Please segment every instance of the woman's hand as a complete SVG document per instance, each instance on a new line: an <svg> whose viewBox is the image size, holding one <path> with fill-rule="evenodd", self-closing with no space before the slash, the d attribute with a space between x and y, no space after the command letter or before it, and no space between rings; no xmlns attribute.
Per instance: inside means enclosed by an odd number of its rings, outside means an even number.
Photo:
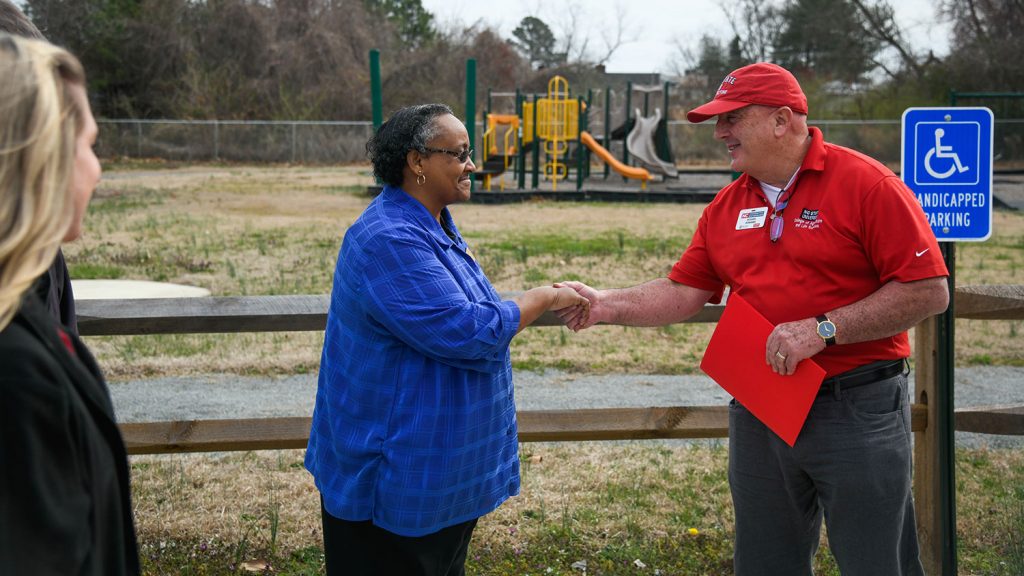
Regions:
<svg viewBox="0 0 1024 576"><path fill-rule="evenodd" d="M559 310L555 313L566 325L570 329L577 332L583 329L591 327L600 320L593 313L599 299L599 292L596 290L580 282L568 281L564 282L555 283L554 287L560 289L569 288L588 301L592 305L586 308L586 314L579 313L584 309L580 308L567 308Z"/></svg>
<svg viewBox="0 0 1024 576"><path fill-rule="evenodd" d="M557 311L559 315L566 313L584 320L589 317L590 307L590 301L571 287L565 286L556 287L552 286L544 286L531 289L514 300L520 307L520 330L531 324L542 314L547 311Z"/></svg>
<svg viewBox="0 0 1024 576"><path fill-rule="evenodd" d="M586 322L589 317L591 305L590 301L585 297L572 288L564 285L554 285L555 297L548 310L555 312L565 322L567 318L571 318L576 323L582 324Z"/></svg>
<svg viewBox="0 0 1024 576"><path fill-rule="evenodd" d="M584 311L589 313L590 305L590 301L571 287L563 285L554 285L555 294L554 299L548 309L552 311L557 311L574 306L578 308L575 312Z"/></svg>

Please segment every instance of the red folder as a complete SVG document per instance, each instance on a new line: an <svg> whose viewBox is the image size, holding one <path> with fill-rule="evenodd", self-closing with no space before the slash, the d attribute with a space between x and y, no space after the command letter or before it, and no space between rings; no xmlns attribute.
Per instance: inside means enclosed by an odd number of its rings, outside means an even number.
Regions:
<svg viewBox="0 0 1024 576"><path fill-rule="evenodd" d="M766 362L766 340L775 327L746 301L736 294L730 294L724 311L712 336L700 366L710 377L789 445L793 446L800 432L826 372L810 358L799 363L794 374L787 376L776 374Z"/></svg>

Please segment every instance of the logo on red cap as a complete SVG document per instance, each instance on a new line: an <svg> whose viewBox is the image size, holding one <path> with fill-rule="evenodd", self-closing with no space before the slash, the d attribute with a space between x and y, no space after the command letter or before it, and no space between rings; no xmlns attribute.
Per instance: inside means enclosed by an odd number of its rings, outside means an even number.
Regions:
<svg viewBox="0 0 1024 576"><path fill-rule="evenodd" d="M728 91L727 84L731 85L736 83L737 78L732 75L728 75L721 84L719 89L716 94L715 98L717 98L721 95L725 95Z"/></svg>

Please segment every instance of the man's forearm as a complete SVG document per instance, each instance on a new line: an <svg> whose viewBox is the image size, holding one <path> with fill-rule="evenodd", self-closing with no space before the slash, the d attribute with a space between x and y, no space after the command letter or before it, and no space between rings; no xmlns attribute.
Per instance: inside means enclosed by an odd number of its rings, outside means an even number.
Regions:
<svg viewBox="0 0 1024 576"><path fill-rule="evenodd" d="M945 276L905 283L891 281L869 296L859 301L827 313L828 318L837 325L836 344L845 344L868 341L891 336L907 330L929 317L945 310L948 305L948 290Z"/></svg>
<svg viewBox="0 0 1024 576"><path fill-rule="evenodd" d="M676 283L666 278L659 278L634 287L601 291L601 300L602 314L599 320L604 323L631 326L660 326L680 322L696 314L704 305L713 293Z"/></svg>
<svg viewBox="0 0 1024 576"><path fill-rule="evenodd" d="M825 313L836 326L835 339L836 344L848 344L880 339L896 335L916 325L926 318L945 310L948 305L948 290L945 276L905 283L890 282L868 296L858 301ZM785 375L792 374L799 362L816 354L827 346L817 332L817 311L808 311L814 315L800 320L778 324L767 339L765 352L766 361L776 373Z"/></svg>

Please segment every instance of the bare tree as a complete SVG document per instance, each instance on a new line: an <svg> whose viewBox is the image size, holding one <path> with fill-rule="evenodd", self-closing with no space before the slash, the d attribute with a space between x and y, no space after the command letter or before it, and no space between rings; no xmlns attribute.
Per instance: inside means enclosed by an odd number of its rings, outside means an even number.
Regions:
<svg viewBox="0 0 1024 576"><path fill-rule="evenodd" d="M692 71L698 61L698 56L689 38L677 35L672 38L673 53L666 60L665 64L669 73L677 77L683 77Z"/></svg>
<svg viewBox="0 0 1024 576"><path fill-rule="evenodd" d="M559 43L565 56L565 61L572 62L585 61L590 40L589 27L584 21L584 11L576 1L572 0L566 5L566 9L561 12L561 17L556 24L559 30L561 38Z"/></svg>
<svg viewBox="0 0 1024 576"><path fill-rule="evenodd" d="M905 38L903 32L895 20L893 8L887 0L882 0L874 2L866 2L862 0L850 0L859 12L862 18L862 29L864 33L874 38L882 44L892 50L898 57L903 69L910 71L916 79L920 80L924 76L926 66L938 62L931 52L926 57L922 57L915 53ZM880 59L875 58L873 63L894 80L899 80L902 76L901 71L893 69Z"/></svg>
<svg viewBox="0 0 1024 576"><path fill-rule="evenodd" d="M944 0L941 7L942 14L953 23L950 54L946 59L947 81L962 90L999 90L1020 91L1024 83L1024 59L1020 58L1024 51L1024 3L1020 0Z"/></svg>
<svg viewBox="0 0 1024 576"><path fill-rule="evenodd" d="M739 41L742 58L751 62L770 60L781 28L781 11L775 0L730 0L722 3L721 7L730 22L734 35Z"/></svg>
<svg viewBox="0 0 1024 576"><path fill-rule="evenodd" d="M606 64L623 45L633 42L638 38L638 34L629 23L627 6L620 0L615 3L615 14L611 22L605 21L603 26L599 26L600 45L596 47L592 37L595 27L586 21L587 12L579 3L573 0L562 13L563 17L557 23L561 38L560 43L567 63L600 65Z"/></svg>
<svg viewBox="0 0 1024 576"><path fill-rule="evenodd" d="M598 55L596 62L598 64L604 64L608 62L621 46L636 41L638 37L638 33L629 25L627 18L628 12L624 3L621 0L616 2L615 9L614 27L612 30L606 29L602 29L602 39L603 49Z"/></svg>

